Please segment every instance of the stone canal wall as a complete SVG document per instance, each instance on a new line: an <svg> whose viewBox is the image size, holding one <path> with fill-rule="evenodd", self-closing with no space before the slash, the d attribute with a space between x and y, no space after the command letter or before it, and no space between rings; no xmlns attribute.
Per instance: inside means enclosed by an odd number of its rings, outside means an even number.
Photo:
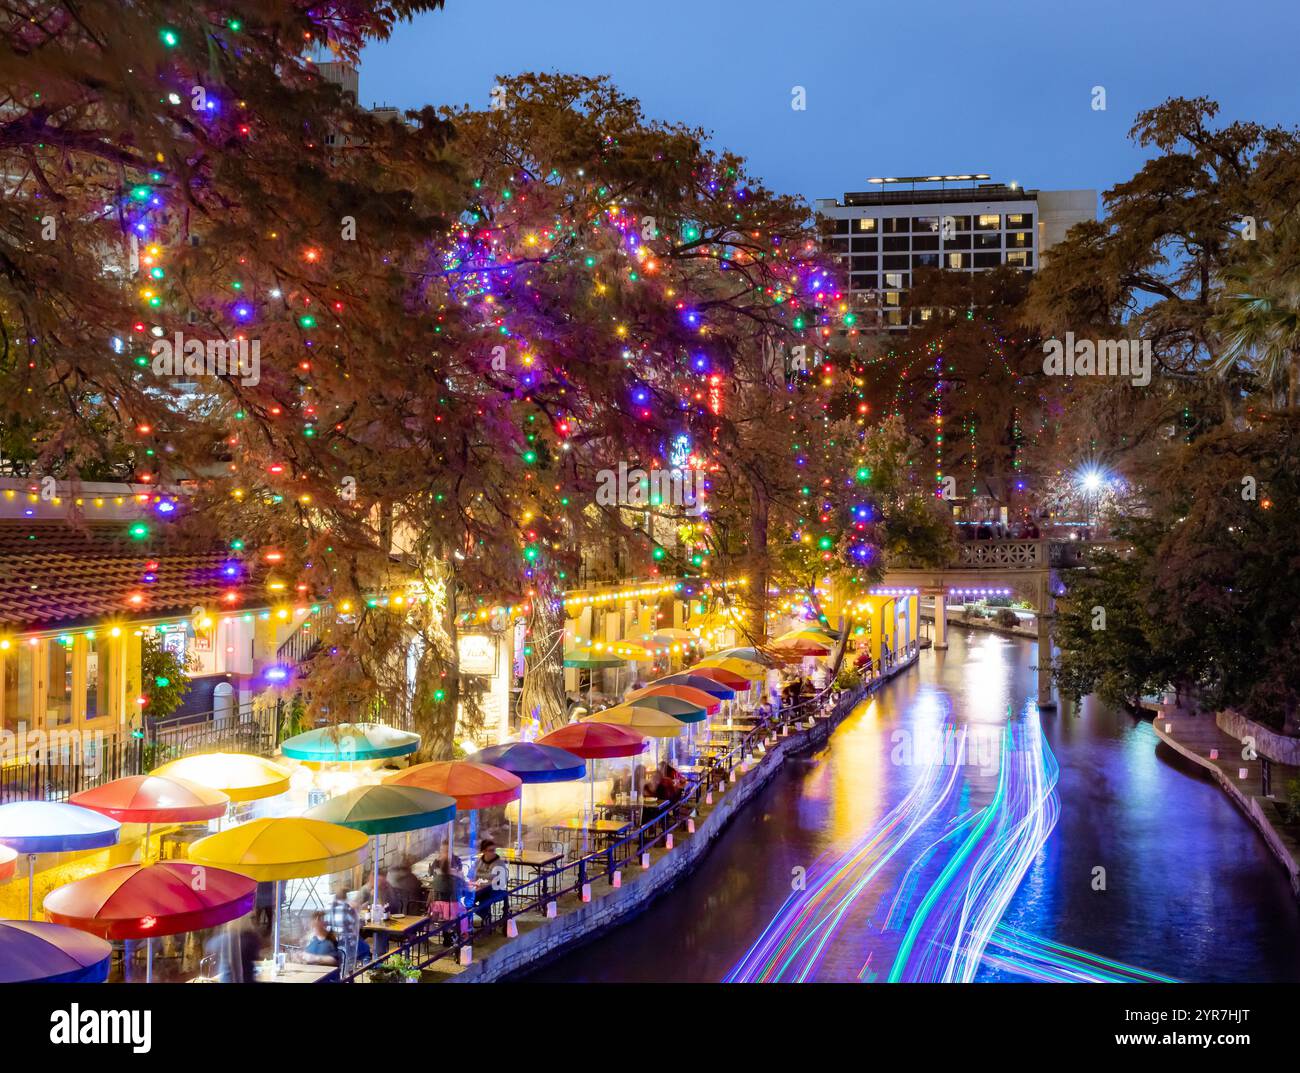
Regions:
<svg viewBox="0 0 1300 1073"><path fill-rule="evenodd" d="M600 883L593 885L591 902L566 899L557 917L520 934L447 978L447 982L488 982L501 980L534 968L587 942L643 910L651 901L668 891L697 865L736 814L770 781L788 757L805 753L826 741L837 721L826 715L816 718L813 726L793 732L767 748L767 752L716 799L713 808L699 821L693 834L682 833L674 848L656 855L649 869L629 868L619 889ZM916 662L917 655L893 668L864 691L861 700ZM840 721L856 708L856 704L846 707Z"/></svg>

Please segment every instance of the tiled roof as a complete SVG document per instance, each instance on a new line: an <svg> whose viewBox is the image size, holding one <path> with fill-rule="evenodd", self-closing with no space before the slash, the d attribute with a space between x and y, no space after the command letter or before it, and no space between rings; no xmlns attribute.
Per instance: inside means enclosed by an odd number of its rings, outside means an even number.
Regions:
<svg viewBox="0 0 1300 1073"><path fill-rule="evenodd" d="M188 615L193 606L218 609L231 606L221 596L232 589L247 597L248 606L261 606L260 589L248 586L247 568L222 551L150 554L134 542L119 540L120 526L112 532L83 532L58 526L0 527L0 631L71 628L113 617L166 617L176 614Z"/></svg>

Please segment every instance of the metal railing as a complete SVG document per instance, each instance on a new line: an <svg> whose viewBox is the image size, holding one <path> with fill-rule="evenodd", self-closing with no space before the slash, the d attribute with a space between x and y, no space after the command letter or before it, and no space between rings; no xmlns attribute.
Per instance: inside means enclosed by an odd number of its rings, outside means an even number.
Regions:
<svg viewBox="0 0 1300 1073"><path fill-rule="evenodd" d="M402 958L423 970L444 959L458 957L460 949L478 937L505 928L508 918L545 911L547 904L567 894L577 893L594 880L604 880L612 886L615 873L642 859L644 854L666 842L667 836L686 826L710 793L730 780L732 772L757 752L757 746L820 713L836 722L880 684L895 667L910 661L919 653L919 644L911 642L898 653L888 654L879 665L868 666L858 687L835 695L832 685L795 705L776 710L707 764L706 771L691 778L686 791L628 834L602 848L537 874L497 893L489 903L474 904L450 919L425 919L402 943L345 974L341 969L325 976L320 982L359 982L375 969L385 969L394 958ZM483 916L486 909L495 920Z"/></svg>
<svg viewBox="0 0 1300 1073"><path fill-rule="evenodd" d="M136 737L129 731L84 731L56 728L28 733L22 754L11 758L0 758L0 803L25 800L66 801L71 795L119 778L142 773L147 770L148 758L144 740Z"/></svg>

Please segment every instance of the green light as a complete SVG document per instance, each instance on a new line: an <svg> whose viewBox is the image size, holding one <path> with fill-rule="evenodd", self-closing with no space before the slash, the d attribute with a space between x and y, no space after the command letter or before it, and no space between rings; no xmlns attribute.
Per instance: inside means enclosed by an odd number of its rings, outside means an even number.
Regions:
<svg viewBox="0 0 1300 1073"><path fill-rule="evenodd" d="M299 318L299 325L306 329L310 329L316 327L316 319L310 315L304 315Z"/></svg>
<svg viewBox="0 0 1300 1073"><path fill-rule="evenodd" d="M133 540L142 540L148 537L149 533L148 526L143 523L136 523L129 527L129 534Z"/></svg>
<svg viewBox="0 0 1300 1073"><path fill-rule="evenodd" d="M535 563L539 556L539 551L535 546L529 545L524 549L523 554L524 559L529 563Z"/></svg>
<svg viewBox="0 0 1300 1073"><path fill-rule="evenodd" d="M155 677L155 686L163 690L171 684L170 679L164 676L159 676Z"/></svg>
<svg viewBox="0 0 1300 1073"><path fill-rule="evenodd" d="M442 689L438 689L434 691L433 697L436 702L442 702L446 696L446 691Z"/></svg>
<svg viewBox="0 0 1300 1073"><path fill-rule="evenodd" d="M831 537L828 536L824 536L820 538L818 543L821 550L829 550L833 545L833 541Z"/></svg>
<svg viewBox="0 0 1300 1073"><path fill-rule="evenodd" d="M244 549L245 543L240 539L235 539L230 542L230 548L236 551Z"/></svg>
<svg viewBox="0 0 1300 1073"><path fill-rule="evenodd" d="M664 548L660 547L656 547L653 551L652 555L654 560L659 561L663 560L666 556L666 552Z"/></svg>
<svg viewBox="0 0 1300 1073"><path fill-rule="evenodd" d="M530 465L536 462L537 458L537 455L535 451L530 450L523 453L522 457L525 462Z"/></svg>
<svg viewBox="0 0 1300 1073"><path fill-rule="evenodd" d="M860 482L870 481L872 475L869 467L860 467L855 474L856 479Z"/></svg>
<svg viewBox="0 0 1300 1073"><path fill-rule="evenodd" d="M175 47L179 42L179 35L173 30L169 28L164 28L160 33L160 38L166 47Z"/></svg>
<svg viewBox="0 0 1300 1073"><path fill-rule="evenodd" d="M144 201L150 196L151 190L149 186L141 184L132 188L130 192L130 197L135 200L140 201Z"/></svg>

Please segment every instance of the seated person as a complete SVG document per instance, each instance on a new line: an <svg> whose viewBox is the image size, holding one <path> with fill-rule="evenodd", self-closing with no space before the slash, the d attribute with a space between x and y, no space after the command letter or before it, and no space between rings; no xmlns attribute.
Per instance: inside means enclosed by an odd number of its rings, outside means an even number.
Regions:
<svg viewBox="0 0 1300 1073"><path fill-rule="evenodd" d="M388 870L386 878L396 897L402 904L404 910L408 904L425 901L424 890L411 868L409 860L402 863Z"/></svg>
<svg viewBox="0 0 1300 1073"><path fill-rule="evenodd" d="M372 894L371 883L361 888L361 904L368 908L378 900L384 907L389 915L395 915L403 913L404 901L401 894L393 888L386 876L381 876L379 880L378 899Z"/></svg>
<svg viewBox="0 0 1300 1073"><path fill-rule="evenodd" d="M340 952L334 936L327 930L323 913L318 911L312 914L308 940L298 957L299 962L306 964L336 966L340 963Z"/></svg>
<svg viewBox="0 0 1300 1073"><path fill-rule="evenodd" d="M477 861L474 883L475 898L474 903L480 914L485 925L490 925L493 905L504 900L508 883L508 869L505 860L497 854L495 841L486 837L481 844L481 851Z"/></svg>
<svg viewBox="0 0 1300 1073"><path fill-rule="evenodd" d="M658 772L659 797L675 802L686 791L686 781L684 776L666 760L659 765Z"/></svg>

